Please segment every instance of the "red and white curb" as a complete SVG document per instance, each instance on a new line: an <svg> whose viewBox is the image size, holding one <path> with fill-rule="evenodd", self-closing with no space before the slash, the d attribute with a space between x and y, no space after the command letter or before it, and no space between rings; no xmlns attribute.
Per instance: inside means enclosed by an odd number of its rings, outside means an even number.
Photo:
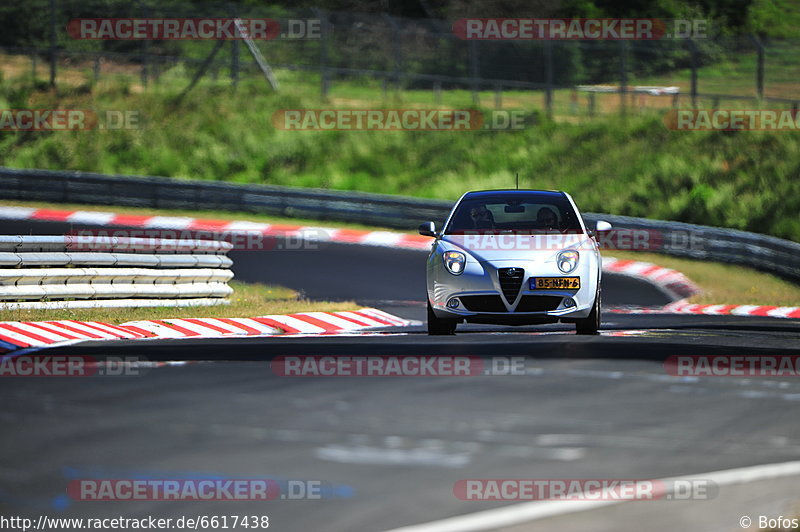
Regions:
<svg viewBox="0 0 800 532"><path fill-rule="evenodd" d="M800 307L759 306L755 305L725 305L703 304L692 304L685 301L678 301L659 308L617 309L613 309L612 312L626 314L691 314L696 315L764 317L779 318L800 319Z"/></svg>
<svg viewBox="0 0 800 532"><path fill-rule="evenodd" d="M400 327L420 325L420 322L404 319L374 308L363 308L355 311L323 312L308 312L285 315L272 315L250 318L193 318L133 321L118 325L96 322L83 322L72 320L63 320L39 322L0 322L0 350L6 352L21 349L51 347L92 340L199 338L240 336L267 336L313 334L338 334L385 327Z"/></svg>
<svg viewBox="0 0 800 532"><path fill-rule="evenodd" d="M630 260L622 260L611 257L603 257L603 271L620 274L645 280L659 286L670 294L682 299L690 297L701 292L699 288L681 272L650 263Z"/></svg>
<svg viewBox="0 0 800 532"><path fill-rule="evenodd" d="M693 304L683 301L679 301L665 306L664 309L670 312L686 314L723 315L768 317L787 318L800 318L800 307L756 306L758 305L722 305L700 304Z"/></svg>
<svg viewBox="0 0 800 532"><path fill-rule="evenodd" d="M681 272L649 263L627 260L621 260L608 257L603 259L603 270L647 280L665 289L668 293L676 295L682 299L661 307L655 308L634 308L610 309L612 313L629 314L691 314L696 315L769 317L778 318L800 318L800 307L790 307L747 305L693 304L686 301L686 299L702 291Z"/></svg>
<svg viewBox="0 0 800 532"><path fill-rule="evenodd" d="M196 218L116 214L111 212L61 210L0 206L0 219L60 222L99 226L119 226L139 229L205 232L228 234L250 234L254 233L269 237L277 237L300 238L311 241L324 241L372 246L391 247L405 249L426 250L430 249L431 239L423 236L389 231L373 231L313 226L259 223L255 222Z"/></svg>

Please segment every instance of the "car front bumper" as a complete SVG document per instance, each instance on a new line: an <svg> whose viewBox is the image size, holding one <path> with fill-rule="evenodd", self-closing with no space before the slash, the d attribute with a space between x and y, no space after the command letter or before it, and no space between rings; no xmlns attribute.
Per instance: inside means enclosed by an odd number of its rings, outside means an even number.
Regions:
<svg viewBox="0 0 800 532"><path fill-rule="evenodd" d="M464 272L456 277L444 269L440 262L431 261L428 266L428 297L435 315L440 318L489 323L550 323L560 321L567 322L588 317L594 305L599 277L597 266L587 262L569 274L561 273L554 263L526 263L518 261L498 261L490 263L467 262ZM580 277L581 289L531 290L528 282L532 277ZM498 269L506 267L522 267L524 272L520 288L511 302L504 297Z"/></svg>

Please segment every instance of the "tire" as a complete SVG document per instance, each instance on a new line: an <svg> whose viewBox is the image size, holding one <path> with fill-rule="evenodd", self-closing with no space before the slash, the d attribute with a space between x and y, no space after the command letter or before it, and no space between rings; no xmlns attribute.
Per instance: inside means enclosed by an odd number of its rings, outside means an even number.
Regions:
<svg viewBox="0 0 800 532"><path fill-rule="evenodd" d="M600 327L601 317L601 292L599 288L598 289L592 310L587 318L576 320L576 333L579 335L597 335Z"/></svg>
<svg viewBox="0 0 800 532"><path fill-rule="evenodd" d="M432 309L430 302L428 300L427 309L427 329L429 335L451 335L455 334L457 324L457 320L453 319L445 319L436 317Z"/></svg>

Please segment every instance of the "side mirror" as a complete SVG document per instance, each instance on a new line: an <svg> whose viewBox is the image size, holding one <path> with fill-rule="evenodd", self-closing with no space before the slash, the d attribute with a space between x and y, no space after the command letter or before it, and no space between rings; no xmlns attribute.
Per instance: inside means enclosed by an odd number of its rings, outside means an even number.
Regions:
<svg viewBox="0 0 800 532"><path fill-rule="evenodd" d="M596 228L595 228L597 232L606 231L608 231L612 229L612 225L608 222L600 220L599 219L596 223Z"/></svg>
<svg viewBox="0 0 800 532"><path fill-rule="evenodd" d="M438 237L438 234L436 233L435 222L429 221L424 223L420 224L418 230L420 235L432 237Z"/></svg>

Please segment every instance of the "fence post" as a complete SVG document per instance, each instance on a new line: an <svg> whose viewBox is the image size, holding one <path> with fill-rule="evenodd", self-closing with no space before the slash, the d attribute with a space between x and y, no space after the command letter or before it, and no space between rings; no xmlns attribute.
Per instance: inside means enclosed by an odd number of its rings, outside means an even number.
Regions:
<svg viewBox="0 0 800 532"><path fill-rule="evenodd" d="M698 77L697 73L698 65L698 53L697 46L691 38L686 38L690 48L691 66L691 100L693 109L697 109L698 81Z"/></svg>
<svg viewBox="0 0 800 532"><path fill-rule="evenodd" d="M620 73L620 113L624 116L626 113L626 105L627 83L627 50L626 41L620 39Z"/></svg>
<svg viewBox="0 0 800 532"><path fill-rule="evenodd" d="M206 57L188 86L177 98L176 101L180 102L205 74L212 63L216 55L225 43L225 40L217 40L215 46L210 54Z"/></svg>
<svg viewBox="0 0 800 532"><path fill-rule="evenodd" d="M553 70L553 60L552 41L548 39L544 40L545 64L545 81L546 85L545 92L545 104L546 114L548 118L552 119L553 115L553 85L554 81Z"/></svg>
<svg viewBox="0 0 800 532"><path fill-rule="evenodd" d="M391 15L384 13L381 15L388 23L391 28L391 35L394 69L393 68L394 84L394 90L399 91L401 87L401 77L403 60L402 55L400 29Z"/></svg>
<svg viewBox="0 0 800 532"><path fill-rule="evenodd" d="M319 68L321 83L321 99L326 101L329 90L328 50L329 28L329 21L327 17L327 13L323 10L315 7L313 11L321 22L321 35L319 40L320 44L320 64Z"/></svg>
<svg viewBox="0 0 800 532"><path fill-rule="evenodd" d="M747 36L755 46L757 53L756 85L756 93L760 104L764 97L764 84L765 62L765 50L763 45L757 36L751 34Z"/></svg>
<svg viewBox="0 0 800 532"><path fill-rule="evenodd" d="M150 39L143 39L143 53L142 64L141 79L143 87L147 89L148 83L148 76L149 78L148 65ZM143 7L143 17L148 20L150 13L147 4L139 2Z"/></svg>
<svg viewBox="0 0 800 532"><path fill-rule="evenodd" d="M471 88L473 104L478 106L480 102L479 99L478 89L479 83L479 71L478 44L478 40L469 40L469 49L471 77Z"/></svg>
<svg viewBox="0 0 800 532"><path fill-rule="evenodd" d="M56 80L57 42L56 23L56 0L50 0L50 20L51 24L50 39L50 86L55 88Z"/></svg>
<svg viewBox="0 0 800 532"><path fill-rule="evenodd" d="M232 47L231 52L231 64L230 71L231 81L234 91L238 86L240 66L240 50L239 46L240 44L238 39L234 39L231 43Z"/></svg>
<svg viewBox="0 0 800 532"><path fill-rule="evenodd" d="M234 25L240 38L244 41L250 53L259 69L272 89L277 92L280 90L280 85L273 71L253 40L248 33L248 30L238 16L234 21Z"/></svg>
<svg viewBox="0 0 800 532"><path fill-rule="evenodd" d="M238 87L238 84L240 76L240 39L233 39L231 42L231 57L230 72L231 84L235 92ZM238 11L235 6L229 4L227 10L231 13L232 19L237 20L238 18Z"/></svg>

